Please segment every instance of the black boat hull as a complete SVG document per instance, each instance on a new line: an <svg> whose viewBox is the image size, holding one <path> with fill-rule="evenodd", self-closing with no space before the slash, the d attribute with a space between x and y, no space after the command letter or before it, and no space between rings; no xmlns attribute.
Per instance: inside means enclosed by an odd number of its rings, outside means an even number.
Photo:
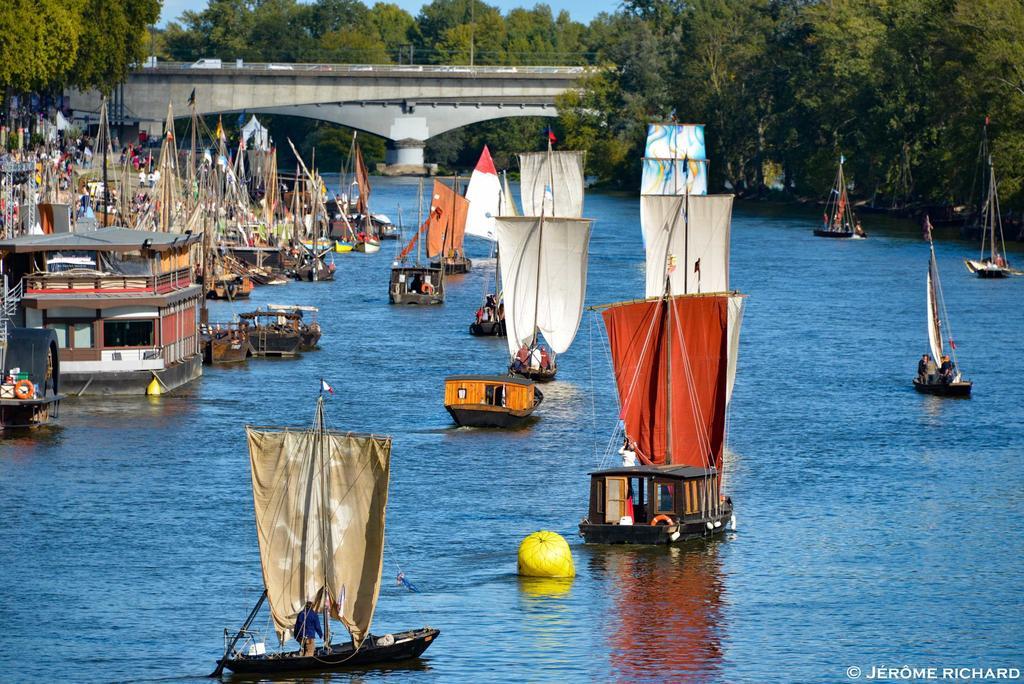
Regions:
<svg viewBox="0 0 1024 684"><path fill-rule="evenodd" d="M913 382L915 388L918 392L935 396L958 397L970 397L973 384L971 381L965 381L949 383L925 383L915 378Z"/></svg>
<svg viewBox="0 0 1024 684"><path fill-rule="evenodd" d="M301 343L301 336L297 333L266 332L256 329L250 331L248 340L250 355L255 356L294 356L299 352Z"/></svg>
<svg viewBox="0 0 1024 684"><path fill-rule="evenodd" d="M482 321L472 323L469 327L470 334L477 336L492 336L503 337L507 336L506 329L506 325L504 320L500 321Z"/></svg>
<svg viewBox="0 0 1024 684"><path fill-rule="evenodd" d="M420 657L440 633L438 629L426 628L393 634L393 644L381 645L382 637L369 636L358 651L354 651L352 643L335 645L328 649L318 648L314 656L301 656L298 651L280 654L253 656L241 655L218 662L231 671L241 674L276 674L336 670L354 667L364 667L410 660Z"/></svg>
<svg viewBox="0 0 1024 684"><path fill-rule="evenodd" d="M445 258L444 269L445 275L459 275L468 273L472 268L472 263L471 259L463 257ZM430 266L434 269L440 270L442 264L439 262L431 262Z"/></svg>
<svg viewBox="0 0 1024 684"><path fill-rule="evenodd" d="M830 238L849 239L856 237L856 234L853 232L824 230L816 229L813 234L818 237Z"/></svg>
<svg viewBox="0 0 1024 684"><path fill-rule="evenodd" d="M725 501L719 514L704 518L682 521L672 525L656 525L642 524L628 525L606 524L592 524L586 521L580 522L579 531L585 543L602 544L663 545L679 543L701 538L707 538L724 533L733 512L732 505ZM708 529L709 521L713 527Z"/></svg>
<svg viewBox="0 0 1024 684"><path fill-rule="evenodd" d="M555 379L557 372L557 365L547 369L527 369L516 371L510 365L509 370L509 374L515 376L527 378L537 382L548 382Z"/></svg>

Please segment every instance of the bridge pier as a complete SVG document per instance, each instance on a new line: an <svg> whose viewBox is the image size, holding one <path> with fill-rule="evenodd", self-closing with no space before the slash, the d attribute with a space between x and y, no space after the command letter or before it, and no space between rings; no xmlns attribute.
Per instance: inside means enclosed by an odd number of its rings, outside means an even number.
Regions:
<svg viewBox="0 0 1024 684"><path fill-rule="evenodd" d="M428 170L425 164L424 150L426 145L426 141L412 138L406 138L398 140L389 140L386 152L385 160L387 165L383 172L387 175L426 175Z"/></svg>

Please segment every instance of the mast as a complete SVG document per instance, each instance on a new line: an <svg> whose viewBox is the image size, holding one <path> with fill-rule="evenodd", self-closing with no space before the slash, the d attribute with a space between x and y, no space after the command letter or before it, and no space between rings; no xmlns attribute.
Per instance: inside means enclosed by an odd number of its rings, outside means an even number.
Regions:
<svg viewBox="0 0 1024 684"><path fill-rule="evenodd" d="M102 154L102 158L103 170L102 174L103 182L103 209L104 215L103 222L103 226L109 225L108 220L109 197L108 176L107 164L108 164L107 148L109 147L109 125L107 122L107 99L105 95L101 102L101 115L100 126L106 129Z"/></svg>
<svg viewBox="0 0 1024 684"><path fill-rule="evenodd" d="M422 214L423 184L422 175L419 179L418 190L418 219L422 226L423 218ZM422 240L417 242L416 253L416 266L419 266L421 262L421 244Z"/></svg>
<svg viewBox="0 0 1024 684"><path fill-rule="evenodd" d="M534 281L535 289L533 332L533 338L531 347L537 346L538 334L537 324L539 301L540 281L543 253L543 236L544 222L546 210L546 202L542 202L541 207L541 212L538 230L538 253L536 277ZM549 175L549 186L551 190L553 213L554 211L554 196L553 173L551 165L551 158L552 146L549 134L547 146L547 159Z"/></svg>

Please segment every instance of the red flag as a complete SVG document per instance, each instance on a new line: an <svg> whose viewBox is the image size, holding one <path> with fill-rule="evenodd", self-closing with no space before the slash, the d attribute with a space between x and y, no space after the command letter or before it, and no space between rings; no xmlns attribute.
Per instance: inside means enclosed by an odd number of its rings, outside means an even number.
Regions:
<svg viewBox="0 0 1024 684"><path fill-rule="evenodd" d="M553 143L557 142L557 139L553 132L553 129L549 126L548 125L547 132L547 137L550 142Z"/></svg>
<svg viewBox="0 0 1024 684"><path fill-rule="evenodd" d="M953 339L951 337L949 340L950 346L952 350L956 350L956 345Z"/></svg>
<svg viewBox="0 0 1024 684"><path fill-rule="evenodd" d="M629 517L632 520L634 517L634 509L632 492L630 491L626 501L625 508L625 516Z"/></svg>

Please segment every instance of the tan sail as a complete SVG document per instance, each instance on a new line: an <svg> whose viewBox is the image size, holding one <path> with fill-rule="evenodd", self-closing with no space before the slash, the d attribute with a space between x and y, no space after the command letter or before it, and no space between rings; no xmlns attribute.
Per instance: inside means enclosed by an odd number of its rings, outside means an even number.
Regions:
<svg viewBox="0 0 1024 684"><path fill-rule="evenodd" d="M309 430L247 428L251 462L254 503L264 581L276 632L283 638L290 633L297 615L308 599L318 611L328 604L334 617L345 623L357 647L369 632L379 592L381 575L391 446L391 438L330 432L322 429L322 405L318 407L318 424Z"/></svg>

